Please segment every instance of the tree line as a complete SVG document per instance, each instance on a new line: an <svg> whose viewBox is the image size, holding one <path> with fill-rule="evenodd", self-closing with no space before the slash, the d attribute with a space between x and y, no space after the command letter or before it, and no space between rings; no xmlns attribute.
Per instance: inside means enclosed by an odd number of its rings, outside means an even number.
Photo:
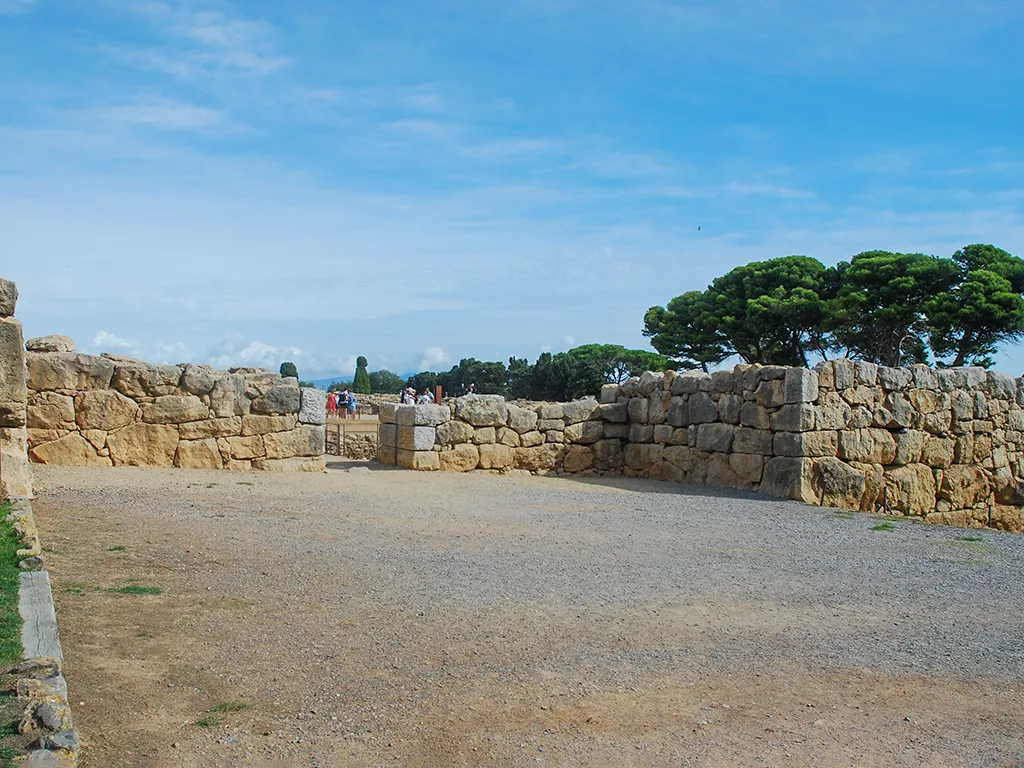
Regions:
<svg viewBox="0 0 1024 768"><path fill-rule="evenodd" d="M977 365L990 368L999 346L1024 336L1024 261L993 245L975 244L964 247L948 258L915 253L864 252L831 268L808 256L790 256L742 265L713 280L706 290L686 292L662 306L651 307L644 316L644 333L657 351L684 367L705 370L735 354L748 363L807 366L810 359L839 355L889 366L929 362L930 356L937 366Z"/></svg>

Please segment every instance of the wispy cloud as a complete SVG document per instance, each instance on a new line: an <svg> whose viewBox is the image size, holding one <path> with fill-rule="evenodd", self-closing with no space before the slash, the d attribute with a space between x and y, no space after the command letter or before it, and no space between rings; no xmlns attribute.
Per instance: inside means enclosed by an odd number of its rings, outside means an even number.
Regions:
<svg viewBox="0 0 1024 768"><path fill-rule="evenodd" d="M749 195L766 196L787 199L814 199L815 193L806 190L764 183L751 183L731 182L726 185L725 190L730 193L740 195Z"/></svg>
<svg viewBox="0 0 1024 768"><path fill-rule="evenodd" d="M232 124L221 111L171 100L155 100L133 104L109 107L92 110L88 113L102 122L117 125L143 126L172 131L190 131L208 133L228 133L237 132L240 128Z"/></svg>

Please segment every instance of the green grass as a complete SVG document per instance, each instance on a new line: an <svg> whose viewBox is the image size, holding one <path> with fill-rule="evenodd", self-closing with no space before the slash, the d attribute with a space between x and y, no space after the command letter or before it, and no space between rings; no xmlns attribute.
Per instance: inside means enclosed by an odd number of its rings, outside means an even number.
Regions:
<svg viewBox="0 0 1024 768"><path fill-rule="evenodd" d="M977 536L965 535L956 537L957 541L970 542L980 542L984 540L982 536Z"/></svg>
<svg viewBox="0 0 1024 768"><path fill-rule="evenodd" d="M208 729L221 725L222 719L216 715L208 715L196 721L195 725L201 728Z"/></svg>
<svg viewBox="0 0 1024 768"><path fill-rule="evenodd" d="M18 755L11 747L4 745L0 745L0 767L5 768L11 768L14 764L14 760Z"/></svg>
<svg viewBox="0 0 1024 768"><path fill-rule="evenodd" d="M241 711L249 707L248 703L236 700L221 703L214 706L208 711L212 713L229 713Z"/></svg>
<svg viewBox="0 0 1024 768"><path fill-rule="evenodd" d="M127 547L124 545L117 545L106 548L108 552L123 552L127 550Z"/></svg>
<svg viewBox="0 0 1024 768"><path fill-rule="evenodd" d="M147 586L135 584L130 584L116 588L111 588L111 591L122 594L139 595L157 595L162 594L162 588L155 586Z"/></svg>
<svg viewBox="0 0 1024 768"><path fill-rule="evenodd" d="M14 662L21 658L22 648L20 639L22 622L18 608L19 582L19 575L17 551L21 545L11 523L4 522L9 510L9 504L0 504L0 665Z"/></svg>
<svg viewBox="0 0 1024 768"><path fill-rule="evenodd" d="M895 530L896 524L890 521L885 521L875 524L877 525L872 526L870 530L875 531L884 531L886 532Z"/></svg>
<svg viewBox="0 0 1024 768"><path fill-rule="evenodd" d="M82 595L90 591L98 591L101 587L84 581L74 580L70 580L62 587L65 593L77 595Z"/></svg>

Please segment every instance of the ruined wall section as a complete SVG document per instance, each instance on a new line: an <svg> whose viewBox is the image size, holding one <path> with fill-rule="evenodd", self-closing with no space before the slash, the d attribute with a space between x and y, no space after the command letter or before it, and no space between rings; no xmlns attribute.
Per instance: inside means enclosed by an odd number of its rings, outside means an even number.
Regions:
<svg viewBox="0 0 1024 768"><path fill-rule="evenodd" d="M25 360L22 325L14 316L18 294L16 284L7 280L0 279L0 499L21 496L27 497L32 495L32 478L27 455L27 393L25 381Z"/></svg>
<svg viewBox="0 0 1024 768"><path fill-rule="evenodd" d="M77 466L136 466L239 470L324 471L325 392L297 387L297 381L263 369L236 369L226 372L199 365L157 365L111 355L95 356L63 351L68 346L43 339L28 343L31 350L27 355L27 441L31 460L38 463Z"/></svg>
<svg viewBox="0 0 1024 768"><path fill-rule="evenodd" d="M755 491L814 504L907 515L959 526L986 526L1018 531L1024 529L1022 483L1024 475L1024 387L1018 379L977 368L934 370L926 366L888 368L836 359L815 369L741 365L730 371L649 373L603 389L601 398L523 408L508 404L499 396L473 396L456 399L451 406L382 406L379 460L410 469L459 471L482 470L615 474Z"/></svg>

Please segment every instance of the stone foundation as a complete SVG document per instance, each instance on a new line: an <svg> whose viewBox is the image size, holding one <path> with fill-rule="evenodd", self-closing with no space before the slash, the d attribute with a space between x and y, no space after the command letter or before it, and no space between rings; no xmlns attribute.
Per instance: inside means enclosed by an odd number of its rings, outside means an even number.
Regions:
<svg viewBox="0 0 1024 768"><path fill-rule="evenodd" d="M16 285L12 282L0 279L0 499L10 497L28 497L32 495L32 478L27 455L27 399L25 358L22 326L14 316L18 294Z"/></svg>

